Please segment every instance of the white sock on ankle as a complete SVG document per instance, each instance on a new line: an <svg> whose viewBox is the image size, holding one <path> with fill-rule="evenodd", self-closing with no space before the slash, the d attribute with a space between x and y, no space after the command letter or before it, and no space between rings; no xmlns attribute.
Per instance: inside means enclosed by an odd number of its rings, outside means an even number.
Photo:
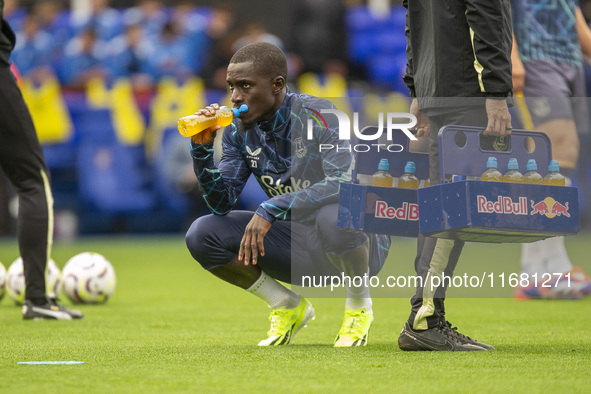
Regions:
<svg viewBox="0 0 591 394"><path fill-rule="evenodd" d="M556 273L565 273L570 271L573 267L566 250L565 245L565 237L554 237L545 240L546 255L547 261L546 266L547 272L551 274Z"/></svg>
<svg viewBox="0 0 591 394"><path fill-rule="evenodd" d="M269 307L273 309L284 307L288 309L294 308L299 305L300 300L300 296L281 284L273 278L267 275L265 272L261 271L261 275L254 284L245 291L251 293L266 302Z"/></svg>
<svg viewBox="0 0 591 394"><path fill-rule="evenodd" d="M544 240L522 244L521 257L521 271L530 275L536 274L541 275L546 272L546 260Z"/></svg>
<svg viewBox="0 0 591 394"><path fill-rule="evenodd" d="M346 285L347 296L345 306L354 309L360 309L366 307L367 312L372 312L372 300L370 296L370 291L369 286L361 286L357 287L352 285L350 286Z"/></svg>

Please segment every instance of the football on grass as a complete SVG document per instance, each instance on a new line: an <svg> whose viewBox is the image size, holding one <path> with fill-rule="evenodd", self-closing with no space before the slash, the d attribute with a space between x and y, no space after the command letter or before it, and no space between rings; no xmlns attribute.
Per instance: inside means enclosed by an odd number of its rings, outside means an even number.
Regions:
<svg viewBox="0 0 591 394"><path fill-rule="evenodd" d="M3 264L0 261L0 299L1 301L5 294L6 276L6 270Z"/></svg>
<svg viewBox="0 0 591 394"><path fill-rule="evenodd" d="M6 275L6 290L11 299L18 305L22 305L24 303L25 295L25 282L23 262L22 257L17 257L10 266ZM49 298L58 298L61 285L61 273L54 260L50 259L47 265L46 278L46 293Z"/></svg>
<svg viewBox="0 0 591 394"><path fill-rule="evenodd" d="M109 298L114 293L116 285L116 277L114 269L110 262L106 258L100 254L91 252L84 252L74 256L67 261L62 272L63 291L72 302L77 303L97 304L106 302Z"/></svg>

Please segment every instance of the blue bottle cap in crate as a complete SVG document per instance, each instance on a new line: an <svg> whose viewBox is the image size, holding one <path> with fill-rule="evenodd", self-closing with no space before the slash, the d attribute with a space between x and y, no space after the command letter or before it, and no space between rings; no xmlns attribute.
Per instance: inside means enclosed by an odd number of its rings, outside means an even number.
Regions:
<svg viewBox="0 0 591 394"><path fill-rule="evenodd" d="M537 164L535 160L536 159L529 159L526 166L526 170L529 171L537 171Z"/></svg>
<svg viewBox="0 0 591 394"><path fill-rule="evenodd" d="M389 169L389 164L388 159L384 158L383 157L380 161L378 165L378 170L388 171Z"/></svg>
<svg viewBox="0 0 591 394"><path fill-rule="evenodd" d="M556 160L551 160L549 164L548 171L551 172L556 171L556 172L560 171L559 162Z"/></svg>
<svg viewBox="0 0 591 394"><path fill-rule="evenodd" d="M508 164L508 170L517 170L519 167L518 162L516 158L510 158Z"/></svg>
<svg viewBox="0 0 591 394"><path fill-rule="evenodd" d="M493 156L489 157L488 156L486 167L489 168L497 168L497 161L496 157L491 157Z"/></svg>
<svg viewBox="0 0 591 394"><path fill-rule="evenodd" d="M404 171L406 173L415 173L415 163L412 161L408 161L405 166Z"/></svg>

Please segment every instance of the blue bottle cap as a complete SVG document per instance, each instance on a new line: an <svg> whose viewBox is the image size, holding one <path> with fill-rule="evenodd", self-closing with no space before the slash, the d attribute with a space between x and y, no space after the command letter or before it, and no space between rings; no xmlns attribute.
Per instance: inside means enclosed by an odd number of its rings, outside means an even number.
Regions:
<svg viewBox="0 0 591 394"><path fill-rule="evenodd" d="M535 160L536 159L529 159L526 166L526 170L529 171L537 171L537 164Z"/></svg>
<svg viewBox="0 0 591 394"><path fill-rule="evenodd" d="M518 162L516 158L510 158L508 164L508 170L517 170L519 167Z"/></svg>
<svg viewBox="0 0 591 394"><path fill-rule="evenodd" d="M239 108L232 108L233 114L234 112L234 117L238 117L243 113L247 112L248 111L248 107L246 104L242 104Z"/></svg>
<svg viewBox="0 0 591 394"><path fill-rule="evenodd" d="M406 173L415 173L415 163L412 161L408 161L405 166L404 171Z"/></svg>
<svg viewBox="0 0 591 394"><path fill-rule="evenodd" d="M497 161L496 157L488 157L486 167L489 168L497 168Z"/></svg>
<svg viewBox="0 0 591 394"><path fill-rule="evenodd" d="M548 171L551 172L556 171L556 172L560 171L559 162L556 160L551 160L549 164Z"/></svg>
<svg viewBox="0 0 591 394"><path fill-rule="evenodd" d="M389 169L389 163L388 159L385 158L381 158L378 166L378 170L388 171Z"/></svg>

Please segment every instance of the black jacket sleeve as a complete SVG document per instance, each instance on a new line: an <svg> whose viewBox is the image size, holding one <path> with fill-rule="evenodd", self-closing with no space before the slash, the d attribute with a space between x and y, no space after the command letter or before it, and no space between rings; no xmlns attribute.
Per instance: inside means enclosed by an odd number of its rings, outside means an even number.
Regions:
<svg viewBox="0 0 591 394"><path fill-rule="evenodd" d="M510 4L510 0L465 0L466 10L466 19L469 26L474 54L474 66L478 74L480 89L486 95L493 97L506 96L512 91L511 64L512 26Z"/></svg>
<svg viewBox="0 0 591 394"><path fill-rule="evenodd" d="M406 55L407 59L406 68L405 72L403 76L403 80L409 90L410 97L416 97L416 94L414 86L414 79L412 63L412 49L410 37L409 16L407 11L405 29L405 36L407 45L406 50ZM403 0L403 5L408 11L408 0Z"/></svg>

